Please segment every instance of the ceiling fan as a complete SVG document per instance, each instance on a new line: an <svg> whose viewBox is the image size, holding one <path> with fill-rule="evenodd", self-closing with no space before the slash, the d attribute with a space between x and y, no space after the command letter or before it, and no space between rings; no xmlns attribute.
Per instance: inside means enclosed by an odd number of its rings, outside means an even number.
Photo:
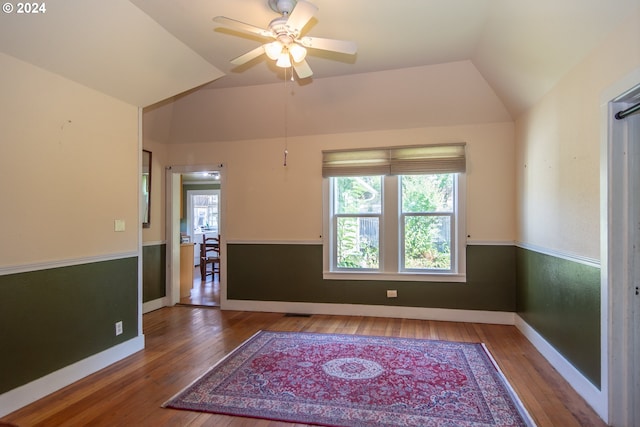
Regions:
<svg viewBox="0 0 640 427"><path fill-rule="evenodd" d="M235 65L241 65L263 54L267 55L270 59L275 60L278 67L286 68L293 67L299 78L306 78L312 76L313 72L305 59L308 48L330 51L347 54L355 54L357 50L355 42L305 36L301 35L302 29L311 20L318 9L314 4L304 0L268 0L269 7L282 15L270 22L268 29L261 28L233 19L222 16L213 17L213 21L226 26L249 33L256 34L262 37L275 40L258 47L232 60L231 63Z"/></svg>

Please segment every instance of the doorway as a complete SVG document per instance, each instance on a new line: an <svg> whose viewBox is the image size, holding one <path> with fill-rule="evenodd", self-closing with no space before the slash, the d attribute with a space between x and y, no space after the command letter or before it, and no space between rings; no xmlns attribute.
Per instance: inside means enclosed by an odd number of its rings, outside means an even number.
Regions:
<svg viewBox="0 0 640 427"><path fill-rule="evenodd" d="M603 358L603 388L608 398L608 423L614 426L640 425L640 366L637 362L640 357L640 161L640 114L618 114L622 111L629 111L640 103L640 69L607 91L610 95L603 105L607 133L604 139L603 166L607 172L603 174L601 219L602 229L602 278L603 348L607 350Z"/></svg>
<svg viewBox="0 0 640 427"><path fill-rule="evenodd" d="M202 236L214 233L223 237L225 199L223 190L224 182L223 163L213 165L191 166L171 166L166 168L167 192L166 196L167 236L167 296L170 305L193 305L215 307L220 305L221 292L224 287L224 268L225 240L221 237L220 246L220 273L214 276L210 275L201 278L199 266L199 249ZM185 245L189 245L189 260L185 259ZM183 275L187 268L191 269L188 275Z"/></svg>
<svg viewBox="0 0 640 427"><path fill-rule="evenodd" d="M190 305L218 307L220 303L220 291L219 274L208 274L202 275L201 256L201 251L204 238L213 237L219 239L222 232L220 224L220 188L218 171L213 172L197 173L198 177L202 175L213 177L211 181L197 181L194 185L192 179L193 174L182 174L183 190L186 194L187 205L185 214L186 220L186 230L189 240L193 245L193 263L194 267L192 286L188 296L181 295L180 305Z"/></svg>

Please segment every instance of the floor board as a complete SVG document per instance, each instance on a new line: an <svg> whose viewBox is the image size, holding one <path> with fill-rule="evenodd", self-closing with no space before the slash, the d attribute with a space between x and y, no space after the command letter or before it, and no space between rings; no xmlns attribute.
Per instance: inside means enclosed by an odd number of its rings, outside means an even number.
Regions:
<svg viewBox="0 0 640 427"><path fill-rule="evenodd" d="M143 325L146 343L145 349L129 357L1 419L23 427L51 426L164 426L269 427L302 426L295 424L160 408L163 403L197 378L234 348L259 330L320 332L409 337L477 342L484 342L539 427L606 426L592 409L581 399L514 326L349 316L314 315L309 317L286 316L281 313L268 313L225 311L214 308L187 306L174 306L143 315Z"/></svg>

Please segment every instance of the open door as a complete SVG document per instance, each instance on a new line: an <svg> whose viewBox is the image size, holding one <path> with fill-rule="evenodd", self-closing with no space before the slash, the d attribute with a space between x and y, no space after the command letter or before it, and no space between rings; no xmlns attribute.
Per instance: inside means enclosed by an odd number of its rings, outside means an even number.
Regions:
<svg viewBox="0 0 640 427"><path fill-rule="evenodd" d="M640 301L640 113L640 76L640 69L623 83L627 90L618 93L603 107L606 118L606 150L602 154L606 171L602 189L602 277L603 346L607 351L603 358L603 386L608 396L608 424L615 426L640 426L640 363Z"/></svg>

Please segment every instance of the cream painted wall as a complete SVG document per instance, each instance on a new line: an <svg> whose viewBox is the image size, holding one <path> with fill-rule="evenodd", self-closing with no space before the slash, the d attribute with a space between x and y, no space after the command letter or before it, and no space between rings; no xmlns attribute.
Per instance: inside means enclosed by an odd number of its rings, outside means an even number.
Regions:
<svg viewBox="0 0 640 427"><path fill-rule="evenodd" d="M600 139L601 131L600 104L602 91L640 65L640 11L628 19L625 25L609 36L604 43L569 73L534 107L516 120L516 156L518 241L546 249L593 259L600 259L599 189L600 181Z"/></svg>
<svg viewBox="0 0 640 427"><path fill-rule="evenodd" d="M233 240L319 241L322 233L322 183L321 170L322 150L326 149L454 142L467 141L468 157L468 181L467 230L473 241L512 242L515 237L515 189L513 177L513 124L509 122L496 124L425 128L310 136L290 138L285 142L284 138L223 142L168 145L171 165L194 165L221 160L225 165L224 189L227 205L226 239ZM287 167L283 166L285 146L288 150Z"/></svg>
<svg viewBox="0 0 640 427"><path fill-rule="evenodd" d="M0 106L0 192L2 199L0 206L0 237L0 267L4 267L136 252L138 241L138 112L136 107L123 102L1 53ZM114 232L114 219L125 220L125 232Z"/></svg>

